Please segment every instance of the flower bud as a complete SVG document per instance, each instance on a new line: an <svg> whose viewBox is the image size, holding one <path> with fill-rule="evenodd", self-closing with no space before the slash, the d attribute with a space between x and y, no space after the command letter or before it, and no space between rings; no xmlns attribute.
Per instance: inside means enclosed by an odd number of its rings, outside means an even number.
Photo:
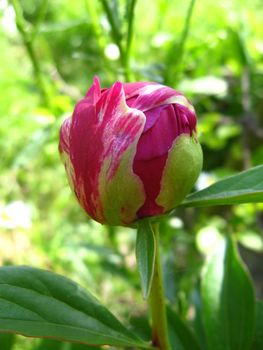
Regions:
<svg viewBox="0 0 263 350"><path fill-rule="evenodd" d="M196 138L196 117L194 109L190 102L180 93L166 86L150 82L143 82L122 84L118 82L108 89L101 89L98 78L95 78L93 84L84 98L76 106L72 117L65 120L61 128L59 149L65 166L71 188L75 193L81 205L90 217L99 222L105 224L127 226L139 219L151 216L158 216L169 211L179 204L190 191L200 173L202 165L202 150Z"/></svg>

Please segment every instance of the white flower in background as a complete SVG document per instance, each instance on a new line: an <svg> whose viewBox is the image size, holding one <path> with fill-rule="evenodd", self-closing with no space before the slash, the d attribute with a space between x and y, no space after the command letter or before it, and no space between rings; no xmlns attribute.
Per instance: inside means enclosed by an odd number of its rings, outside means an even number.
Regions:
<svg viewBox="0 0 263 350"><path fill-rule="evenodd" d="M31 228L32 224L32 209L29 205L22 201L14 201L2 206L0 206L0 227L2 227L8 229L22 228L27 229Z"/></svg>

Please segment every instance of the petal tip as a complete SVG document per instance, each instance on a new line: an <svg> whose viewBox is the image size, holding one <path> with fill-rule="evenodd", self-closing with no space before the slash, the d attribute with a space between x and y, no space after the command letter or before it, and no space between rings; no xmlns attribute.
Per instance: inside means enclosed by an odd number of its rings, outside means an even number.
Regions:
<svg viewBox="0 0 263 350"><path fill-rule="evenodd" d="M116 95L123 94L124 94L123 85L120 81L117 81L113 84L112 89L112 93Z"/></svg>
<svg viewBox="0 0 263 350"><path fill-rule="evenodd" d="M101 95L101 90L99 77L98 76L94 76L93 83L87 92L85 96L85 99L88 99L89 102L93 104L94 104L97 102Z"/></svg>

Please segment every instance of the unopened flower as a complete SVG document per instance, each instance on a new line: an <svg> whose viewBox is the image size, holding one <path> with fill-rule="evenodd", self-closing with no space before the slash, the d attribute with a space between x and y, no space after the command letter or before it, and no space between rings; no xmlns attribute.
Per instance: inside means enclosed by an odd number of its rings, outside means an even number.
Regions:
<svg viewBox="0 0 263 350"><path fill-rule="evenodd" d="M196 137L196 116L192 104L181 94L171 88L156 83L148 82L129 83L125 84L118 82L108 89L101 89L98 78L95 78L93 84L84 98L76 106L72 117L65 120L61 128L59 147L72 190L74 191L81 205L91 218L101 223L113 225L129 225L139 219L150 216L157 216L168 212L181 202L190 191L200 173L202 165L202 151Z"/></svg>

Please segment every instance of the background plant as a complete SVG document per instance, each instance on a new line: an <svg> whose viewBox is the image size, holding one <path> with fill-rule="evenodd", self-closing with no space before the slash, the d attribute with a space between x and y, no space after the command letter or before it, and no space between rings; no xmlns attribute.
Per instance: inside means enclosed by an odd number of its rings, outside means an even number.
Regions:
<svg viewBox="0 0 263 350"><path fill-rule="evenodd" d="M199 119L199 131L204 153L204 170L197 185L198 189L226 176L262 163L263 156L262 69L262 10L259 1L226 1L216 5L207 0L186 2L164 1L83 1L77 2L55 1L1 1L1 62L0 145L1 149L0 256L2 265L27 264L45 268L69 276L89 289L122 320L130 320L140 334L147 334L147 322L138 321L138 316L146 316L145 305L141 298L134 254L135 232L131 229L103 227L88 221L72 198L57 151L58 130L62 120L72 111L75 101L84 94L94 74L98 74L106 87L116 80L152 80L166 83L188 95L195 105ZM161 223L164 274L167 297L180 317L198 329L198 334L203 345L203 331L198 317L200 272L209 253L223 236L230 234L238 240L240 251L251 272L258 299L262 297L262 203L217 207L177 209L171 217ZM5 338L1 343L14 349L34 349L51 346L68 348L68 344L44 344L40 341L18 337L14 340ZM255 349L260 349L260 340L256 340ZM263 315L259 308L258 315Z"/></svg>

